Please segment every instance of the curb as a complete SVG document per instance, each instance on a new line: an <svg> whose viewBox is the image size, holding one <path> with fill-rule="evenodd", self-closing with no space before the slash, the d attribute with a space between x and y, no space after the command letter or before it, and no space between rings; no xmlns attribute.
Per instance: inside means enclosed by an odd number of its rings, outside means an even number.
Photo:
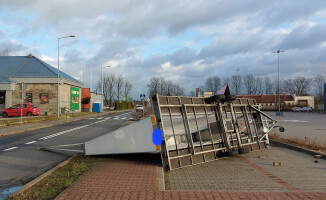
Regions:
<svg viewBox="0 0 326 200"><path fill-rule="evenodd" d="M279 146L294 150L310 155L314 156L317 155L321 155L321 159L325 159L326 161L326 154L324 154L320 152L313 151L305 148L300 147L285 143L270 139L270 142L273 144L275 144Z"/></svg>
<svg viewBox="0 0 326 200"><path fill-rule="evenodd" d="M62 167L67 164L73 159L78 156L73 156L62 162L55 167L44 173L33 180L24 185L18 190L12 194L9 195L9 198L12 198L22 193L33 186L34 185L52 173L59 168Z"/></svg>
<svg viewBox="0 0 326 200"><path fill-rule="evenodd" d="M165 185L164 176L164 172L163 167L159 166L158 167L158 190L161 191L165 191Z"/></svg>

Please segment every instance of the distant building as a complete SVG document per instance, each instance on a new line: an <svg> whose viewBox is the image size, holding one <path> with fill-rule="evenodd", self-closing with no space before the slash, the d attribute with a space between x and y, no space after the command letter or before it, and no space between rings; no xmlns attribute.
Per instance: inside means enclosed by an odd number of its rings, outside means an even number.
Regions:
<svg viewBox="0 0 326 200"><path fill-rule="evenodd" d="M32 103L38 106L42 114L57 114L58 90L58 73L57 69L37 58L31 55L29 56L0 56L0 110L21 102L23 97L23 101ZM81 112L81 90L83 83L77 80L61 71L60 72L60 91L61 113L68 110L73 110L77 112ZM23 86L23 92L22 89L22 84Z"/></svg>
<svg viewBox="0 0 326 200"><path fill-rule="evenodd" d="M281 106L280 106L282 110L291 110L293 106L294 107L310 107L314 108L314 97L312 96L294 96L287 94L281 94L280 97L280 102ZM241 98L245 98L254 99L259 106L260 104L260 109L263 110L277 110L278 108L278 95L276 94L266 95L260 94L262 95L239 95L236 97Z"/></svg>

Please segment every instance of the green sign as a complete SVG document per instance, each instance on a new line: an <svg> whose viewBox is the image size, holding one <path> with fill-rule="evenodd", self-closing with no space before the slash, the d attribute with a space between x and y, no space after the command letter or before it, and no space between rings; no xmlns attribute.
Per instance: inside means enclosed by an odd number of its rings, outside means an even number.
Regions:
<svg viewBox="0 0 326 200"><path fill-rule="evenodd" d="M71 93L70 91L71 95L71 105L70 109L73 110L79 110L79 100L80 92L78 88L71 87Z"/></svg>

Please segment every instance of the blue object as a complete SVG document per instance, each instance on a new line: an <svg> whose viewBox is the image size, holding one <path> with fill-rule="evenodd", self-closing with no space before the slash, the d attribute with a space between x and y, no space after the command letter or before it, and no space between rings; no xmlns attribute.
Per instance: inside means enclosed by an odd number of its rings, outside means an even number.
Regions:
<svg viewBox="0 0 326 200"><path fill-rule="evenodd" d="M146 98L145 94L140 94L140 98L141 100L145 100L145 96Z"/></svg>
<svg viewBox="0 0 326 200"><path fill-rule="evenodd" d="M283 116L283 112L282 111L278 112L277 110L276 115L277 116Z"/></svg>
<svg viewBox="0 0 326 200"><path fill-rule="evenodd" d="M162 131L160 129L156 129L153 131L152 140L155 145L161 145L163 141L162 136Z"/></svg>
<svg viewBox="0 0 326 200"><path fill-rule="evenodd" d="M96 102L93 103L92 112L95 112L100 113L101 111L101 104L102 103Z"/></svg>

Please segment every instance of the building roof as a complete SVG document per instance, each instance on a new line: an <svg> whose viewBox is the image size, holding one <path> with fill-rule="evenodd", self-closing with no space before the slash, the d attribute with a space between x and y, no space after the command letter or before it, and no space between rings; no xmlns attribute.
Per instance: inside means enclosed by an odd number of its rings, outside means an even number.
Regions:
<svg viewBox="0 0 326 200"><path fill-rule="evenodd" d="M58 77L57 68L55 68L41 60L33 56L29 57L30 56L0 56L0 82L12 82L9 78L54 78ZM60 77L68 80L76 82L80 84L84 84L83 83L75 79L64 72L60 71Z"/></svg>
<svg viewBox="0 0 326 200"><path fill-rule="evenodd" d="M0 77L0 83L11 83L12 81L11 80L4 77Z"/></svg>
<svg viewBox="0 0 326 200"><path fill-rule="evenodd" d="M260 94L262 95L239 95L236 97L243 98L247 98L256 100L257 103L273 103L278 102L278 95L273 94L271 95L266 95ZM294 101L294 99L292 95L285 94L281 94L280 97L280 102L283 103L286 101Z"/></svg>

